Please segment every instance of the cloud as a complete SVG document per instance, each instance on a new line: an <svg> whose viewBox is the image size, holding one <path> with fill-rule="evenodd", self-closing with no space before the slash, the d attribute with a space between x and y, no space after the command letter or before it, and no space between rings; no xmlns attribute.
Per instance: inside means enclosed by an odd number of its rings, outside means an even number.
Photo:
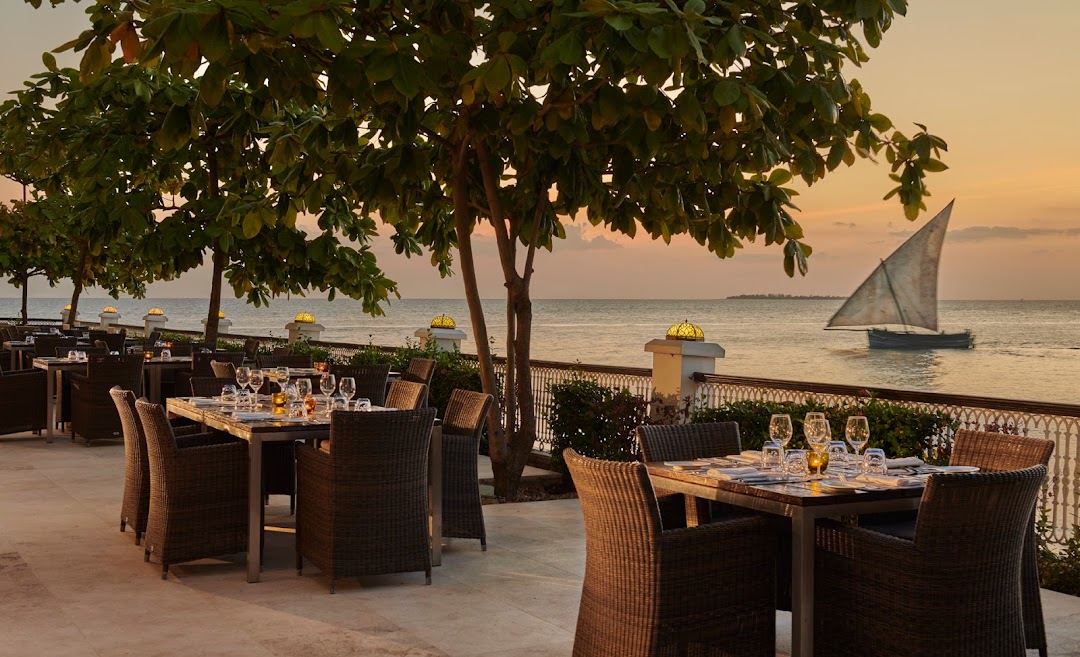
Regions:
<svg viewBox="0 0 1080 657"><path fill-rule="evenodd" d="M554 251L587 251L621 249L622 245L603 235L596 235L589 240L585 235L585 227L572 224L566 224L566 237L562 240L554 240Z"/></svg>
<svg viewBox="0 0 1080 657"><path fill-rule="evenodd" d="M1035 237L1080 237L1080 227L1060 228L1026 228L1011 226L973 226L948 232L948 241L955 243L973 243L994 240L1020 240ZM889 234L898 237L908 237L915 231L894 231Z"/></svg>
<svg viewBox="0 0 1080 657"><path fill-rule="evenodd" d="M856 228L857 224L853 222L833 222L832 225L837 227L846 228Z"/></svg>

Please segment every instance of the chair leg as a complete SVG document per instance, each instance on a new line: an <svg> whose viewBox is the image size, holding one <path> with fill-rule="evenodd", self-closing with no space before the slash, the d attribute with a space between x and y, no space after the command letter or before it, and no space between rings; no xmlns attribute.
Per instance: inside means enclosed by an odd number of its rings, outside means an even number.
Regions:
<svg viewBox="0 0 1080 657"><path fill-rule="evenodd" d="M296 496L295 492L290 494L290 515L294 515L296 506Z"/></svg>
<svg viewBox="0 0 1080 657"><path fill-rule="evenodd" d="M148 549L144 550L144 562L149 562L150 560L150 552Z"/></svg>
<svg viewBox="0 0 1080 657"><path fill-rule="evenodd" d="M334 578L330 578L330 594L335 594L335 582Z"/></svg>
<svg viewBox="0 0 1080 657"><path fill-rule="evenodd" d="M302 576L302 572L303 560L302 555L298 552L296 556L296 568L298 576Z"/></svg>
<svg viewBox="0 0 1080 657"><path fill-rule="evenodd" d="M122 533L125 532L126 525L126 521L123 519L121 519L120 524L120 530Z"/></svg>
<svg viewBox="0 0 1080 657"><path fill-rule="evenodd" d="M163 580L167 580L168 573L169 567L166 563L162 565L161 579Z"/></svg>
<svg viewBox="0 0 1080 657"><path fill-rule="evenodd" d="M431 585L432 581L432 570L430 566L429 566L425 569L426 577L426 585Z"/></svg>
<svg viewBox="0 0 1080 657"><path fill-rule="evenodd" d="M481 542L481 546L482 552L486 552L487 548L486 537L482 537L480 540Z"/></svg>
<svg viewBox="0 0 1080 657"><path fill-rule="evenodd" d="M140 545L141 543L142 536L142 532L140 532L136 531L135 540L135 545Z"/></svg>

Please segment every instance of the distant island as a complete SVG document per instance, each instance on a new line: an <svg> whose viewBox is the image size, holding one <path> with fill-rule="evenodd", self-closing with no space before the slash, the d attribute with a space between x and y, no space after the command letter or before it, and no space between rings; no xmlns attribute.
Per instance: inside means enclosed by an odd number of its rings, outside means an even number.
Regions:
<svg viewBox="0 0 1080 657"><path fill-rule="evenodd" d="M771 300L778 299L794 299L817 300L837 300L847 298L843 296L815 295L800 295L778 294L742 294L725 297L728 299L767 299Z"/></svg>

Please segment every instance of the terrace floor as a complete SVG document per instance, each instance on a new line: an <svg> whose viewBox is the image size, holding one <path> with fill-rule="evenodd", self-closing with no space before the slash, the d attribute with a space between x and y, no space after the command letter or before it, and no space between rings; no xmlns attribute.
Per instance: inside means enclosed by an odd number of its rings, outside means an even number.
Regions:
<svg viewBox="0 0 1080 657"><path fill-rule="evenodd" d="M422 573L339 581L334 596L313 565L299 578L295 576L292 534L269 532L263 582L246 584L242 556L174 566L167 581L160 580L158 565L145 563L131 533L117 531L123 480L122 445L73 445L61 437L53 444L18 437L0 440L0 657L153 655L334 656L568 657L571 652L584 564L583 527L577 500L484 506L490 549L482 554L476 541L455 541L445 550L443 565L435 569L432 586L425 586ZM1051 655L1080 655L1080 599L1043 591ZM778 619L778 651L788 651L789 616L780 612Z"/></svg>

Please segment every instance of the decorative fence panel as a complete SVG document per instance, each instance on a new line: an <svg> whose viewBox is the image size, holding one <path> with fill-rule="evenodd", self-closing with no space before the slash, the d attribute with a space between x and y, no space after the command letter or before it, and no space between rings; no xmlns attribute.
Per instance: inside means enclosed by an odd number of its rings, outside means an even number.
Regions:
<svg viewBox="0 0 1080 657"><path fill-rule="evenodd" d="M830 406L853 402L870 394L878 398L924 410L946 412L963 427L975 430L988 430L1049 439L1055 441L1055 449L1049 465L1049 481L1043 493L1043 501L1053 527L1050 539L1056 543L1065 542L1080 517L1080 482L1077 477L1080 464L1080 405L1055 404L970 396L813 383L698 374L699 397L704 405L716 406L729 402L745 400L784 402L803 402L809 397Z"/></svg>

